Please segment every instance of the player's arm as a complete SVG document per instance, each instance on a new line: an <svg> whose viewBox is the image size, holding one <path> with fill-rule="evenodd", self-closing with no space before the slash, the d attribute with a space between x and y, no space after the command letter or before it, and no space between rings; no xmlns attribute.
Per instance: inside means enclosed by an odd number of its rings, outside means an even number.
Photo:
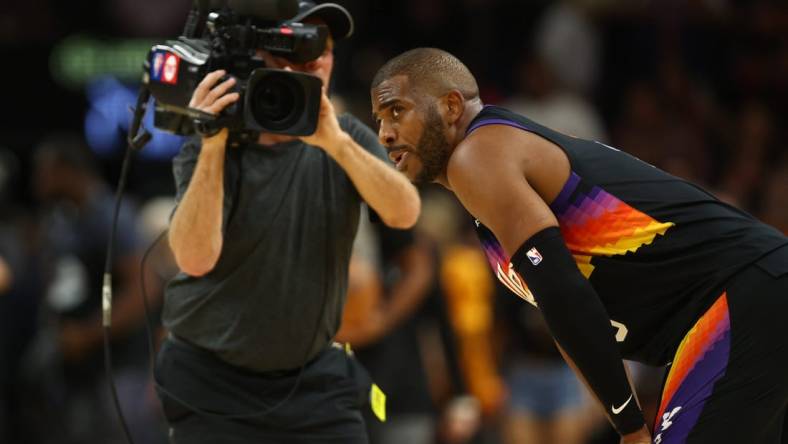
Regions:
<svg viewBox="0 0 788 444"><path fill-rule="evenodd" d="M175 260L180 269L189 275L200 276L212 270L219 258L223 243L222 229L224 194L224 162L228 131L224 129L215 136L203 138L199 156L188 186L171 220L168 237ZM217 114L230 104L238 100L238 93L228 92L235 82L232 78L216 85L225 72L220 70L208 74L195 90L189 106L213 114Z"/></svg>
<svg viewBox="0 0 788 444"><path fill-rule="evenodd" d="M301 138L304 142L322 148L343 168L364 200L380 217L383 222L390 227L403 229L413 227L420 213L420 199L416 189L405 176L366 150L353 140L351 136L340 128L334 109L327 97L324 93L321 102L320 116L317 130L313 135Z"/></svg>
<svg viewBox="0 0 788 444"><path fill-rule="evenodd" d="M600 404L605 412L606 416L611 423L615 425L612 420L611 414L598 398L580 370L574 362L561 347L560 345L556 343L557 348L567 363L580 380L594 397L598 404ZM622 436L622 444L651 444L651 437L649 431L644 427L631 433ZM634 390L634 385L629 371L625 366L626 375L634 396L633 400L640 406L640 403Z"/></svg>
<svg viewBox="0 0 788 444"><path fill-rule="evenodd" d="M631 391L606 311L594 289L580 272L564 242L558 227L558 222L548 206L530 185L524 172L530 160L522 146L514 147L492 128L478 130L457 147L449 162L447 173L449 184L465 207L476 217L491 229L512 259L512 263L527 283L553 336L577 367L597 398L601 401L620 434L625 435L644 429L645 421Z"/></svg>

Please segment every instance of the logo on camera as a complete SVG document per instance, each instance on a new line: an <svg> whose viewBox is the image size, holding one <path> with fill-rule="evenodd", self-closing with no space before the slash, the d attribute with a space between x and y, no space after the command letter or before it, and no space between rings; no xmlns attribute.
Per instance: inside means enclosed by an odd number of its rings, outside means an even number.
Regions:
<svg viewBox="0 0 788 444"><path fill-rule="evenodd" d="M176 54L168 53L165 58L163 67L163 71L161 75L161 79L162 83L175 84L177 83L178 71L180 59Z"/></svg>
<svg viewBox="0 0 788 444"><path fill-rule="evenodd" d="M161 52L156 52L153 58L153 62L151 66L151 72L150 74L152 79L156 80L160 80L161 74L161 70L163 65L164 59L164 54Z"/></svg>

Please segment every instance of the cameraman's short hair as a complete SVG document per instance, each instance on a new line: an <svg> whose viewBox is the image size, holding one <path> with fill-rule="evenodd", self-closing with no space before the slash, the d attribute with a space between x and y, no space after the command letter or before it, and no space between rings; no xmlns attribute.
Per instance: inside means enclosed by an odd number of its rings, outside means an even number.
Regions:
<svg viewBox="0 0 788 444"><path fill-rule="evenodd" d="M458 59L448 52L435 48L417 48L405 52L390 60L381 67L373 79L371 88L374 89L386 80L399 75L407 76L411 85L422 91L437 97L455 89L460 91L466 100L474 99L479 97L479 92L476 80L468 68Z"/></svg>

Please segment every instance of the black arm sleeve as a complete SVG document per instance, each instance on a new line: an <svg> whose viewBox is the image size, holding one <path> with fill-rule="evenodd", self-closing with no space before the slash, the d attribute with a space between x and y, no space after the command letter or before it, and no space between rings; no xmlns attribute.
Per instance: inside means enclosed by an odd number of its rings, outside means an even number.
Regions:
<svg viewBox="0 0 788 444"><path fill-rule="evenodd" d="M573 361L605 408L618 432L624 434L634 432L644 425L644 419L631 390L619 351L615 342L613 330L604 306L593 288L580 272L557 227L550 227L539 232L526 241L513 256L511 261L518 273L523 277L532 293L554 338Z"/></svg>

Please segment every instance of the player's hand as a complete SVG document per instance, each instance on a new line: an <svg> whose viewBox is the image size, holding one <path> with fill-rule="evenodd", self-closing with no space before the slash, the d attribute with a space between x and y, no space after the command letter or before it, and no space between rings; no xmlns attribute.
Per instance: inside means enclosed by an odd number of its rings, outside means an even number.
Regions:
<svg viewBox="0 0 788 444"><path fill-rule="evenodd" d="M341 129L333 106L325 91L325 86L321 95L321 101L318 124L314 134L307 136L302 136L301 140L308 144L319 147L333 155L339 150L343 142L348 135Z"/></svg>
<svg viewBox="0 0 788 444"><path fill-rule="evenodd" d="M639 430L622 436L621 444L651 444L652 442L650 434L646 426L644 426Z"/></svg>
<svg viewBox="0 0 788 444"><path fill-rule="evenodd" d="M209 114L217 115L228 106L237 101L240 96L238 92L229 92L236 82L235 78L231 77L220 83L217 82L226 74L226 70L219 70L208 73L195 89L188 107L202 111ZM213 136L203 138L203 145L218 144L225 145L227 136L227 131L223 130Z"/></svg>

